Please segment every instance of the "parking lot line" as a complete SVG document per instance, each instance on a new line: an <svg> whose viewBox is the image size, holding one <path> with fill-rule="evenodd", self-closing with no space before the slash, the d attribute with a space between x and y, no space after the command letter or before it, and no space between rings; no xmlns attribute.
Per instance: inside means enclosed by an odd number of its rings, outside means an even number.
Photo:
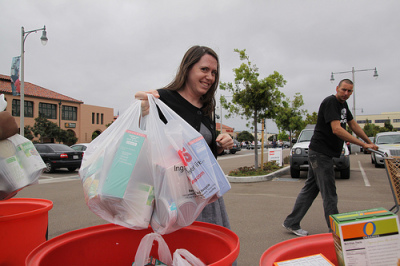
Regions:
<svg viewBox="0 0 400 266"><path fill-rule="evenodd" d="M360 161L358 161L359 167L364 180L365 186L369 187L370 186L371 186L369 182L368 178L362 166Z"/></svg>

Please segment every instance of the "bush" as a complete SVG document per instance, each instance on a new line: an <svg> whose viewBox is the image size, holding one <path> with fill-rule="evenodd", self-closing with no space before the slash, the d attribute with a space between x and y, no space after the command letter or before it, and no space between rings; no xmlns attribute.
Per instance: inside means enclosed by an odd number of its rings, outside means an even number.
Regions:
<svg viewBox="0 0 400 266"><path fill-rule="evenodd" d="M228 173L229 176L259 176L268 174L282 168L283 167L278 166L276 162L274 161L271 161L264 163L262 171L260 166L258 169L255 169L255 166L248 167L248 166L241 167L237 169L233 170Z"/></svg>

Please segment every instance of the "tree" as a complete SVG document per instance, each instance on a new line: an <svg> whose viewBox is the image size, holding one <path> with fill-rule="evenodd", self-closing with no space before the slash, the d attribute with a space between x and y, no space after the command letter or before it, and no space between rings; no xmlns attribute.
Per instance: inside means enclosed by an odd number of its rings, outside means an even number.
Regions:
<svg viewBox="0 0 400 266"><path fill-rule="evenodd" d="M277 138L278 140L287 141L290 139L289 135L284 131L280 131Z"/></svg>
<svg viewBox="0 0 400 266"><path fill-rule="evenodd" d="M254 140L254 136L249 132L247 131L243 131L239 133L238 132L237 139L239 142L248 141L252 141Z"/></svg>
<svg viewBox="0 0 400 266"><path fill-rule="evenodd" d="M59 137L60 133L60 129L57 124L56 124L41 116L35 118L35 123L33 127L32 126L32 131L35 137L39 136L39 140L42 144L44 140L46 138L54 139Z"/></svg>
<svg viewBox="0 0 400 266"><path fill-rule="evenodd" d="M365 133L368 137L374 137L377 133L381 132L380 129L380 127L374 124L370 123L369 122L368 117L366 120L366 124L365 124L363 129Z"/></svg>
<svg viewBox="0 0 400 266"><path fill-rule="evenodd" d="M61 142L67 145L71 145L76 143L77 139L73 131L69 130L64 130L60 128L57 124L50 121L46 118L42 117L35 118L35 123L33 127L28 127L29 132L32 132L35 137L39 137L39 143L43 143L45 138L55 140L58 142Z"/></svg>
<svg viewBox="0 0 400 266"><path fill-rule="evenodd" d="M254 127L254 136L257 136L257 123L259 123L263 120L269 118L275 118L282 98L285 95L277 89L287 84L282 75L275 71L274 73L263 79L259 79L258 69L256 65L252 65L250 61L245 49L243 50L236 49L233 51L238 53L241 61L245 61L237 68L233 69L235 76L235 80L234 84L221 82L219 87L223 90L226 90L232 93L232 102L228 103L225 97L221 96L221 105L229 111L225 118L228 118L234 115L239 115L249 121L247 124L248 128L251 122ZM257 145L255 145L255 168L258 169L258 156Z"/></svg>
<svg viewBox="0 0 400 266"><path fill-rule="evenodd" d="M32 127L29 125L25 126L24 127L24 137L30 140L31 142L34 137L34 135L32 133Z"/></svg>
<svg viewBox="0 0 400 266"><path fill-rule="evenodd" d="M304 127L304 122L302 117L306 114L306 111L299 108L304 105L303 97L300 93L296 93L292 102L287 98L282 102L282 106L280 107L278 113L280 114L275 118L275 122L278 128L283 131L288 131L290 139L292 139L292 133L297 130L302 130Z"/></svg>
<svg viewBox="0 0 400 266"><path fill-rule="evenodd" d="M304 129L306 125L311 124L315 124L317 123L317 119L318 117L317 112L313 112L311 115L307 113L306 116L306 118L304 122Z"/></svg>

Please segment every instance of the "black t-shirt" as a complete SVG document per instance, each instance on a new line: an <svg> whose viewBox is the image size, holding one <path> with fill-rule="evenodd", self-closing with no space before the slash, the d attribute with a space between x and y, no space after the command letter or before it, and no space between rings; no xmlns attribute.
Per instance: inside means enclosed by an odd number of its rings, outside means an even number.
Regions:
<svg viewBox="0 0 400 266"><path fill-rule="evenodd" d="M313 150L324 154L333 157L340 157L343 146L344 141L335 135L332 131L331 125L330 123L335 120L339 120L342 128L346 129L346 124L350 121L354 119L348 107L347 102L342 103L338 101L335 95L331 95L324 99L320 106L318 113L317 123L315 127L315 131L310 143L309 148Z"/></svg>

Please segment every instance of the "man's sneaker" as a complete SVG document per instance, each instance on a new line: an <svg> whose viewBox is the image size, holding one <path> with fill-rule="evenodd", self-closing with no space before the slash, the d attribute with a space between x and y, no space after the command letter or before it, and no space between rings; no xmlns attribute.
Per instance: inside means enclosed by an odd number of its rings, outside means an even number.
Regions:
<svg viewBox="0 0 400 266"><path fill-rule="evenodd" d="M283 224L281 225L289 231L298 236L306 236L310 234L306 231L300 228L300 229L295 230L289 227L287 227Z"/></svg>

